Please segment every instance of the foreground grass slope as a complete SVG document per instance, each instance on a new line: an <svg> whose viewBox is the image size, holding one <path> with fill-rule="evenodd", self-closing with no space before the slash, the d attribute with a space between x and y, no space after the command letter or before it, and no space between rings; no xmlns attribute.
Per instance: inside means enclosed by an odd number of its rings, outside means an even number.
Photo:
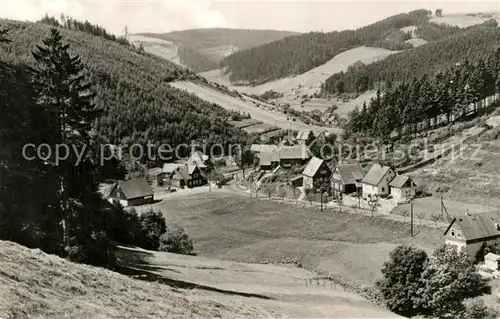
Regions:
<svg viewBox="0 0 500 319"><path fill-rule="evenodd" d="M48 255L38 250L32 250L11 242L0 241L0 301L0 318L117 318L121 317L148 318L212 318L217 317L232 318L245 316L266 318L271 317L267 312L232 301L217 302L211 297L198 292L175 289L165 285L132 279L126 276L103 269L68 262L54 255Z"/></svg>
<svg viewBox="0 0 500 319"><path fill-rule="evenodd" d="M330 210L322 212L318 209L298 208L291 205L236 195L213 192L209 194L201 194L169 199L156 206L164 213L166 220L184 227L195 243L195 249L200 255L243 262L279 262L285 260L295 260L308 269L336 277L342 280L360 285L372 285L381 275L380 270L390 251L399 244L413 243L425 249L431 250L442 243L442 230L416 226L416 237L410 238L410 224L389 220L381 217L373 218Z"/></svg>

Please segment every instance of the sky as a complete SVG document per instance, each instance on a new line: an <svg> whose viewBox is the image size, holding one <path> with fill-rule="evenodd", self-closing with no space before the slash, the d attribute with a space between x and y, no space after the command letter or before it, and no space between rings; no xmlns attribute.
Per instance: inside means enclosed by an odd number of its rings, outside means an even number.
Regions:
<svg viewBox="0 0 500 319"><path fill-rule="evenodd" d="M391 0L381 1L368 0L336 1L332 0L310 1L255 0L251 1L237 0L226 1L218 0L37 0L0 0L0 17L19 20L37 20L46 13L58 17L63 13L79 20L88 20L93 23L101 25L113 33L121 35L127 25L129 33L150 32L166 32L185 29L218 27L252 29L272 29L302 32L317 31L329 31L358 28L395 14L423 8L431 10L442 8L444 13L500 11L500 0L439 1L417 0L403 2Z"/></svg>

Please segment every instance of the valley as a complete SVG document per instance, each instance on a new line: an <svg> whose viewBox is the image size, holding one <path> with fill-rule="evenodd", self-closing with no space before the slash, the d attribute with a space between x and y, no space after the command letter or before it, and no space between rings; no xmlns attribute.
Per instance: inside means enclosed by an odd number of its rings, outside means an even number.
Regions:
<svg viewBox="0 0 500 319"><path fill-rule="evenodd" d="M392 16L354 30L302 33L289 31L212 28L113 36L99 26L62 15L59 19L47 16L36 22L0 21L0 145L0 246L0 317L31 318L87 317L112 318L123 316L154 318L396 318L425 316L494 319L500 311L500 266L500 168L500 32L497 14L451 14L421 9ZM89 147L81 165L73 165L74 155L58 160L60 144ZM26 157L26 143L57 146L55 155ZM175 149L174 157L150 157L150 141L155 152L165 145ZM122 145L137 147L140 151L122 155ZM246 147L235 154L233 145Z"/></svg>

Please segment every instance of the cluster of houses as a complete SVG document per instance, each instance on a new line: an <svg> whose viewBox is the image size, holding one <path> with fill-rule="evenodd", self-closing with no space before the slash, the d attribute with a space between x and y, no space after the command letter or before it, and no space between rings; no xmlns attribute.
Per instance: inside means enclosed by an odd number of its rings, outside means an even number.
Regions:
<svg viewBox="0 0 500 319"><path fill-rule="evenodd" d="M208 156L199 151L194 151L186 161L175 163L165 163L162 168L161 172L157 176L157 185L166 188L189 188L206 185L208 183L207 176L207 170L210 164ZM143 178L138 178L125 181L120 181L113 185L108 196L110 200L117 200L124 206L135 206L154 203L154 192L150 184Z"/></svg>
<svg viewBox="0 0 500 319"><path fill-rule="evenodd" d="M300 177L295 177L291 182L295 185L299 185L307 189L316 189L320 187L330 187L337 194L356 194L365 197L385 197L390 196L396 200L403 200L414 197L416 192L416 185L409 176L399 175L391 167L378 164L374 164L366 174L362 166L358 163L340 163L333 170L328 166L327 162L322 159L312 156L307 148L302 142L297 145L293 146L259 145L252 145L251 150L256 153L259 160L259 168L262 170L271 170L279 166L283 168L288 168L294 165L306 165ZM303 141L306 137L301 135Z"/></svg>

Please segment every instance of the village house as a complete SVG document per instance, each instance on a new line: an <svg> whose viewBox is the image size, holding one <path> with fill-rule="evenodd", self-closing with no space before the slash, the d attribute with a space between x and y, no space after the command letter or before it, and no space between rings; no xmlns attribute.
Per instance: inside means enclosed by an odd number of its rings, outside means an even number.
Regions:
<svg viewBox="0 0 500 319"><path fill-rule="evenodd" d="M112 188L109 197L113 200L117 200L124 206L135 206L147 204L152 203L154 198L154 194L153 190L150 186L145 179L134 179L126 181L121 181L115 184Z"/></svg>
<svg viewBox="0 0 500 319"><path fill-rule="evenodd" d="M181 163L165 163L163 166L162 171L161 173L157 175L157 182L158 186L163 186L167 187L170 186L170 182L172 175L176 169L183 165L185 165Z"/></svg>
<svg viewBox="0 0 500 319"><path fill-rule="evenodd" d="M389 183L391 196L396 200L402 200L414 197L416 192L416 185L410 177L403 175L396 175L393 180Z"/></svg>
<svg viewBox="0 0 500 319"><path fill-rule="evenodd" d="M348 194L355 193L360 194L362 191L362 184L361 182L364 176L364 172L363 169L359 163L352 163L350 164L341 164L337 165L332 175L331 184L332 182L332 188L335 193L339 193Z"/></svg>
<svg viewBox="0 0 500 319"><path fill-rule="evenodd" d="M460 249L467 246L467 252L471 258L475 258L477 254L481 251L483 244L500 238L500 211L489 212L474 214L467 214L462 216L458 216L453 219L444 234L445 238L445 244L455 246Z"/></svg>
<svg viewBox="0 0 500 319"><path fill-rule="evenodd" d="M390 188L389 184L396 175L396 174L392 168L375 163L364 177L361 182L362 182L362 190L363 196L387 196L390 192Z"/></svg>
<svg viewBox="0 0 500 319"><path fill-rule="evenodd" d="M309 162L303 172L303 187L306 189L315 189L319 187L324 184L329 184L332 172L325 161L317 157L313 157Z"/></svg>
<svg viewBox="0 0 500 319"><path fill-rule="evenodd" d="M201 171L205 171L208 168L209 164L209 156L204 154L200 151L193 151L190 156L186 162L188 164L195 164Z"/></svg>
<svg viewBox="0 0 500 319"><path fill-rule="evenodd" d="M206 185L208 182L206 177L199 167L195 164L189 163L180 166L176 169L174 171L171 175L170 179L171 179L170 183L171 187L182 188L188 187L189 188Z"/></svg>

